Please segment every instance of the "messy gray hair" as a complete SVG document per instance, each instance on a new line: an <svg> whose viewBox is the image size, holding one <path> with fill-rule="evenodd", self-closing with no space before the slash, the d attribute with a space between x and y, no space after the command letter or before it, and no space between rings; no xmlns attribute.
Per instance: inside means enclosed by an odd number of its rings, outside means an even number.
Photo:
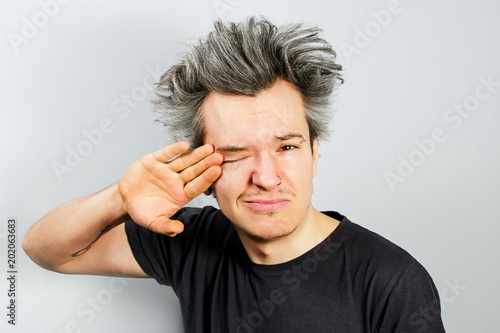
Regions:
<svg viewBox="0 0 500 333"><path fill-rule="evenodd" d="M205 134L201 107L205 97L211 91L228 94L253 96L272 87L280 78L294 85L301 94L304 102L311 143L316 138L325 139L328 134L328 125L332 117L331 98L333 90L344 81L339 73L343 67L335 62L336 54L329 43L319 36L322 31L316 27L307 27L302 23L291 24L277 27L265 18L251 17L240 23L224 23L219 20L214 23L215 30L211 32L196 45L192 45L179 61L168 69L161 77L157 85L157 99L152 102L158 115L157 121L164 125L169 136L175 141L188 141L193 149L203 144Z"/></svg>

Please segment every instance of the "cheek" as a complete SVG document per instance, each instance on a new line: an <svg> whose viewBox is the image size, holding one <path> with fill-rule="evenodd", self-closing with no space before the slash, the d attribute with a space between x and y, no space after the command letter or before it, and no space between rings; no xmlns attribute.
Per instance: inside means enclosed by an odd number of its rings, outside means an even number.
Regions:
<svg viewBox="0 0 500 333"><path fill-rule="evenodd" d="M312 191L314 171L314 167L312 162L310 158L305 157L299 160L295 160L293 163L282 164L281 172L283 177L287 180L289 186L293 187L298 192L297 195L308 193Z"/></svg>
<svg viewBox="0 0 500 333"><path fill-rule="evenodd" d="M283 159L279 165L281 170L286 173L294 174L296 178L298 176L305 177L310 175L313 171L313 164L311 158L305 154L301 154L303 155L294 156L291 158Z"/></svg>
<svg viewBox="0 0 500 333"><path fill-rule="evenodd" d="M219 205L223 204L222 205L232 198L239 195L238 193L244 175L238 174L236 167L234 170L223 166L222 174L221 175L216 182L213 183L213 188L215 192L217 200L219 201Z"/></svg>

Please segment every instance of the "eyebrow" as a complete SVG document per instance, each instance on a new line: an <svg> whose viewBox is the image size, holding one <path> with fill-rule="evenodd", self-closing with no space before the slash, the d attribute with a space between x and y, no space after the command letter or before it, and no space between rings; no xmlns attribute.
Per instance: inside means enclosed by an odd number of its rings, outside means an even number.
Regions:
<svg viewBox="0 0 500 333"><path fill-rule="evenodd" d="M295 138L300 138L304 141L301 142L303 143L307 141L304 135L303 134L296 132L298 133L289 133L282 136L278 136L274 138L279 141L284 141Z"/></svg>
<svg viewBox="0 0 500 333"><path fill-rule="evenodd" d="M249 149L248 147L234 146L223 146L221 147L216 148L216 152L231 153L240 152L244 151L248 151ZM280 136L275 136L275 140L278 141L284 141L289 140L295 138L299 138L303 140L301 143L307 142L307 141L304 135L298 132L296 133L290 133Z"/></svg>

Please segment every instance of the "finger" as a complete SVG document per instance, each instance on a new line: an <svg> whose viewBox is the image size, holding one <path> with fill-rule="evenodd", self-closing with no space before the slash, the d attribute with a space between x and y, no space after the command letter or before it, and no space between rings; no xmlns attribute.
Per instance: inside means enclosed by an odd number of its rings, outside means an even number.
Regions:
<svg viewBox="0 0 500 333"><path fill-rule="evenodd" d="M168 236L172 237L180 233L184 230L184 226L183 223L177 220L171 220L167 217L162 217L153 222L150 226L151 231L158 233L164 234Z"/></svg>
<svg viewBox="0 0 500 333"><path fill-rule="evenodd" d="M198 177L209 168L212 166L221 165L224 159L223 155L219 153L214 153L209 155L202 160L195 164L183 170L180 174L182 179L185 183L189 182Z"/></svg>
<svg viewBox="0 0 500 333"><path fill-rule="evenodd" d="M185 141L180 141L162 148L162 149L159 150L152 153L152 156L157 160L161 162L166 162L172 159L176 156L185 152L189 149L189 143Z"/></svg>
<svg viewBox="0 0 500 333"><path fill-rule="evenodd" d="M171 170L175 172L179 172L202 160L203 159L214 152L214 147L208 144L197 148L190 152L181 155L176 158L170 162L168 164Z"/></svg>
<svg viewBox="0 0 500 333"><path fill-rule="evenodd" d="M184 192L187 198L191 200L203 193L210 187L212 183L216 181L222 172L222 168L217 165L215 166L211 166L198 177L187 183L184 188Z"/></svg>

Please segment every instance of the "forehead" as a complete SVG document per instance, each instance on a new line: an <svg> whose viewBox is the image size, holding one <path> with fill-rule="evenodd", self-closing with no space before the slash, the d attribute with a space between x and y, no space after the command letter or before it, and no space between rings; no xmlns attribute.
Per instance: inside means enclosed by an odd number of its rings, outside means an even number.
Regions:
<svg viewBox="0 0 500 333"><path fill-rule="evenodd" d="M305 113L305 108L301 94L293 85L281 79L269 89L262 92L255 96L232 95L210 92L205 99L201 110L205 129L205 143L210 143L216 146L227 144L237 144L248 143L257 138L261 141L272 140L277 137L292 132L299 132L308 138L308 128Z"/></svg>

